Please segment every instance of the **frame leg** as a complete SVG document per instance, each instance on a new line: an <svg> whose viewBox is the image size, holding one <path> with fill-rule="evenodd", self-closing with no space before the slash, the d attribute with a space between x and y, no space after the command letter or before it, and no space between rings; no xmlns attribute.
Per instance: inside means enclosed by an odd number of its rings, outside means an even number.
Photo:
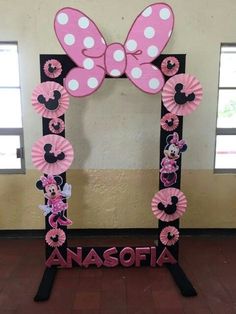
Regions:
<svg viewBox="0 0 236 314"><path fill-rule="evenodd" d="M166 264L166 265L172 276L175 282L179 288L183 296L188 297L196 296L197 294L196 290L194 288L182 269L178 263L174 264Z"/></svg>
<svg viewBox="0 0 236 314"><path fill-rule="evenodd" d="M57 273L57 267L49 267L51 268L46 267L40 284L36 295L34 298L34 301L39 302L48 300L50 296L54 281L55 278Z"/></svg>

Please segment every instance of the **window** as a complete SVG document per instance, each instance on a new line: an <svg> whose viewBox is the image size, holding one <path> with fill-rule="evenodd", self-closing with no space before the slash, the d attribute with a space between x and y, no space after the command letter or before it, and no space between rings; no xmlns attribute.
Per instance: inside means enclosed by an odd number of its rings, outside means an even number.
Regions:
<svg viewBox="0 0 236 314"><path fill-rule="evenodd" d="M215 168L215 172L236 172L236 44L221 44L220 67L219 76L218 99L218 114L217 118L216 141Z"/></svg>
<svg viewBox="0 0 236 314"><path fill-rule="evenodd" d="M23 131L22 124L21 101L21 96L19 78L19 63L17 43L13 42L10 43L0 42L0 109L1 107L0 116L0 173L24 173L25 171L23 147Z"/></svg>

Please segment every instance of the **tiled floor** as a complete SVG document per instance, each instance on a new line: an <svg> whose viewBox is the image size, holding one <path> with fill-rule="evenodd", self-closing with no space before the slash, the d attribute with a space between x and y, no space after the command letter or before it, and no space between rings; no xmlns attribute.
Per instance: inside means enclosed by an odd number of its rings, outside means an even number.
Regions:
<svg viewBox="0 0 236 314"><path fill-rule="evenodd" d="M0 239L0 314L144 314L162 313L171 314L230 314L236 313L236 236L200 237L182 237L180 244L180 263L198 292L198 297L186 298L181 296L166 267L153 269L148 267L136 268L93 269L95 268L83 269L75 268L67 270L59 270L55 282L49 301L37 303L32 300L38 288L44 269L44 244L42 239ZM106 237L106 239L91 238L80 241L79 245L133 245L136 240L136 245L153 245L153 239L143 237L138 239L131 239L130 244L125 237L120 238ZM77 241L73 238L71 245L78 245Z"/></svg>

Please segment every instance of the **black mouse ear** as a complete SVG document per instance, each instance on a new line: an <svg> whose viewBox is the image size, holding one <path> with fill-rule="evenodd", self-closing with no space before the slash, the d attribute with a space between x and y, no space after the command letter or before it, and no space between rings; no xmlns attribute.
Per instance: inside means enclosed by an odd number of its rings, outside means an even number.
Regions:
<svg viewBox="0 0 236 314"><path fill-rule="evenodd" d="M165 207L163 203L158 203L157 208L162 211L166 210L165 209Z"/></svg>
<svg viewBox="0 0 236 314"><path fill-rule="evenodd" d="M178 83L177 85L176 83L175 90L176 92L181 91L183 88L183 84L182 83Z"/></svg>
<svg viewBox="0 0 236 314"><path fill-rule="evenodd" d="M57 90L55 90L53 94L54 96L55 101L56 100L59 100L61 97L61 93Z"/></svg>
<svg viewBox="0 0 236 314"><path fill-rule="evenodd" d="M195 94L193 93L191 93L187 98L188 101L193 101L195 98Z"/></svg>
<svg viewBox="0 0 236 314"><path fill-rule="evenodd" d="M57 159L60 160L64 160L65 156L64 152L61 152L61 153L57 155Z"/></svg>
<svg viewBox="0 0 236 314"><path fill-rule="evenodd" d="M42 94L38 96L37 99L39 103L44 104L46 103L46 99L45 98Z"/></svg>
<svg viewBox="0 0 236 314"><path fill-rule="evenodd" d="M39 190L43 190L44 188L41 180L39 180L36 182L36 186Z"/></svg>
<svg viewBox="0 0 236 314"><path fill-rule="evenodd" d="M181 147L180 152L185 152L187 149L187 145L185 143L182 148Z"/></svg>
<svg viewBox="0 0 236 314"><path fill-rule="evenodd" d="M46 152L50 152L52 148L52 145L48 143L49 144L45 144L44 147L44 151Z"/></svg>
<svg viewBox="0 0 236 314"><path fill-rule="evenodd" d="M63 180L61 176L54 176L54 180L56 181L57 185L61 185L63 182Z"/></svg>
<svg viewBox="0 0 236 314"><path fill-rule="evenodd" d="M172 196L171 199L172 205L176 205L178 202L178 197L174 196Z"/></svg>

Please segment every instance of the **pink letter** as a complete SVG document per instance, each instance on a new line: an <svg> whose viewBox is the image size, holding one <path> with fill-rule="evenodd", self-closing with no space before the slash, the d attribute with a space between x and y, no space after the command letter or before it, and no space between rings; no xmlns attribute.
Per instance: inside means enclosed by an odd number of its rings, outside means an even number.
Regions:
<svg viewBox="0 0 236 314"><path fill-rule="evenodd" d="M118 265L119 263L118 258L110 256L113 254L116 254L118 252L116 248L117 247L113 247L111 248L110 248L105 251L104 251L103 255L104 261L103 265L107 267L114 267Z"/></svg>
<svg viewBox="0 0 236 314"><path fill-rule="evenodd" d="M146 255L144 254L150 254L150 248L148 247L144 247L140 248L137 248L135 249L136 257L135 265L136 267L140 267L141 265L141 260L145 260L146 259Z"/></svg>
<svg viewBox="0 0 236 314"><path fill-rule="evenodd" d="M58 265L62 267L67 267L66 261L64 260L59 251L58 248L55 248L52 253L48 259L45 264L46 264L47 267L51 267L53 265Z"/></svg>
<svg viewBox="0 0 236 314"><path fill-rule="evenodd" d="M129 267L133 265L135 261L135 253L133 249L129 247L125 247L127 248L122 249L122 251L121 251L119 256L121 265L125 267ZM124 259L124 257L126 254L130 254L130 258L127 260Z"/></svg>
<svg viewBox="0 0 236 314"><path fill-rule="evenodd" d="M177 263L177 262L173 256L167 248L165 248L160 255L157 261L155 262L160 266L161 266L165 263L169 263L173 264Z"/></svg>
<svg viewBox="0 0 236 314"><path fill-rule="evenodd" d="M152 267L156 267L156 257L157 247L151 247L151 251L150 266Z"/></svg>
<svg viewBox="0 0 236 314"><path fill-rule="evenodd" d="M70 268L72 267L72 261L74 261L80 266L82 266L82 249L81 247L77 247L77 253L76 253L72 251L68 248L67 249L67 267Z"/></svg>
<svg viewBox="0 0 236 314"><path fill-rule="evenodd" d="M103 264L103 262L94 249L92 248L86 257L83 262L83 266L87 268L90 265L94 264L98 267L101 267Z"/></svg>

